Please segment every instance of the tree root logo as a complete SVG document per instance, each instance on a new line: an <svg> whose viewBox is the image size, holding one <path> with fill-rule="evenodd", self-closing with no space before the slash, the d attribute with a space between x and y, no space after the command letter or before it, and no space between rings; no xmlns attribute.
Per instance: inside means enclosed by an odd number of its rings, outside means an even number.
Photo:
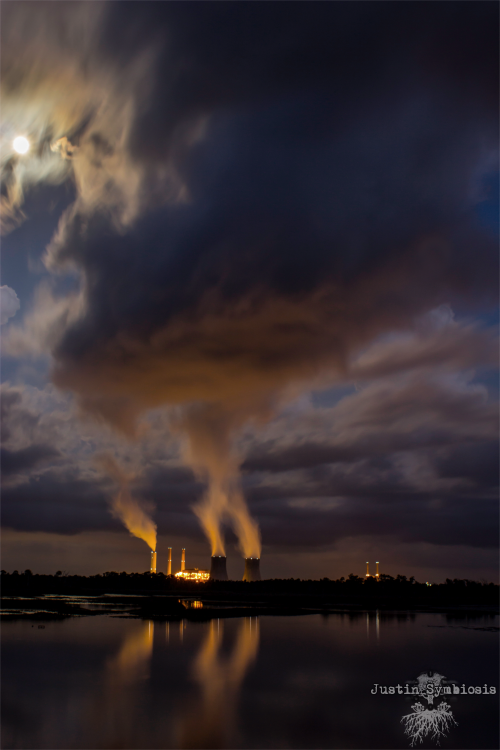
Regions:
<svg viewBox="0 0 500 750"><path fill-rule="evenodd" d="M417 680L417 691L411 691L427 700L427 707L422 703L418 701L411 706L413 712L403 716L401 721L404 725L405 734L411 739L410 746L415 746L417 742L422 743L424 738L428 736L439 745L441 738L446 736L453 725L458 725L453 716L450 705L444 699L434 708L434 699L439 697L444 691L448 694L449 690L443 691L446 681L444 676L433 672L420 674Z"/></svg>
<svg viewBox="0 0 500 750"><path fill-rule="evenodd" d="M411 707L413 712L405 715L401 719L405 733L410 739L410 746L414 747L418 742L422 743L427 736L439 746L441 738L445 737L453 726L459 726L451 710L451 705L446 701L447 696L454 696L449 700L453 703L457 696L473 695L492 696L497 694L497 688L486 684L482 686L460 685L454 680L448 680L442 675L436 672L430 671L421 673L416 680L406 681L404 685L399 684L390 686L375 683L370 692L374 695L398 695L413 696L416 701ZM424 701L428 702L426 707Z"/></svg>

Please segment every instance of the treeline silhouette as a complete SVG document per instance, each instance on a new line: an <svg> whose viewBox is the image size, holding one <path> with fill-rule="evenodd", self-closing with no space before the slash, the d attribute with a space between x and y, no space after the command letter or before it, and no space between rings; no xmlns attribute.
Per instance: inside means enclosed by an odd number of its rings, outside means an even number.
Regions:
<svg viewBox="0 0 500 750"><path fill-rule="evenodd" d="M420 605L437 606L458 604L483 605L498 605L500 587L496 584L463 579L446 579L445 583L429 585L401 575L393 576L382 574L378 580L373 577L366 578L351 574L347 578L311 580L291 579L268 579L254 582L224 581L190 582L160 573L120 573L112 571L92 576L70 575L59 570L53 575L34 574L29 570L9 573L1 570L2 596L80 595L121 594L147 595L162 594L193 596L208 600L221 598L230 601L265 601L277 604L294 599L311 599L315 606L352 604L382 606L405 606Z"/></svg>

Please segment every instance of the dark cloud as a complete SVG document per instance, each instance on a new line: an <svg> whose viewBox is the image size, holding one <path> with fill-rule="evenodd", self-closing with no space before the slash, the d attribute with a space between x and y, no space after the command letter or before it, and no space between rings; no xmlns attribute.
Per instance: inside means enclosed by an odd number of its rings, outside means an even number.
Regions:
<svg viewBox="0 0 500 750"><path fill-rule="evenodd" d="M21 398L21 393L14 391L7 393L2 393L2 398L0 402L2 435L2 443L10 437L10 431L6 422L8 414L13 405L20 404Z"/></svg>
<svg viewBox="0 0 500 750"><path fill-rule="evenodd" d="M279 437L261 441L249 449L242 468L248 471L265 471L278 472L342 462L351 463L367 457L378 459L399 452L456 446L458 450L462 444L464 452L471 448L471 462L485 444L489 445L498 435L498 403L488 401L485 389L435 368L418 368L396 378L374 381L356 393L345 397L333 408L313 410L308 418L284 420Z"/></svg>
<svg viewBox="0 0 500 750"><path fill-rule="evenodd" d="M463 478L474 486L485 490L490 489L492 493L496 493L499 481L499 458L500 454L498 440L484 443L474 444L466 443L439 451L435 457L435 463L436 469L440 476L450 478Z"/></svg>
<svg viewBox="0 0 500 750"><path fill-rule="evenodd" d="M56 458L60 453L49 446L35 444L23 449L16 451L12 451L5 448L0 448L0 459L2 474L6 476L19 473L24 470L28 470L50 459Z"/></svg>
<svg viewBox="0 0 500 750"><path fill-rule="evenodd" d="M130 431L137 411L159 403L249 398L249 392L273 392L290 380L305 380L324 367L345 369L350 354L381 332L410 324L417 313L440 303L490 305L496 294L497 243L482 232L474 217L473 185L483 165L497 145L496 42L490 28L497 11L493 6L407 5L395 8L354 4L276 5L156 4L147 11L138 3L112 4L95 16L88 79L96 91L94 60L102 61L110 102L129 96L128 135L122 134L118 153L114 119L82 116L79 157L74 158L81 188L77 204L67 212L48 255L53 269L72 261L82 273L84 294L72 316L65 307L49 340L56 360L55 382L79 393L86 408ZM133 185L139 208L118 234L110 207L117 190L116 206L123 205L126 184ZM152 196L153 166L176 174L180 193ZM106 173L111 181L104 211L98 211L86 183L105 185ZM127 85L117 72L126 60L144 85ZM76 49L77 61L87 59Z"/></svg>
<svg viewBox="0 0 500 750"><path fill-rule="evenodd" d="M2 525L7 528L29 531L42 531L66 534L74 534L88 530L114 530L121 528L121 524L112 518L108 510L107 495L97 484L71 476L61 476L53 472L46 472L42 476L30 478L27 482L11 487L5 487L2 492Z"/></svg>
<svg viewBox="0 0 500 750"><path fill-rule="evenodd" d="M391 538L399 543L424 542L443 546L462 545L478 548L496 548L498 539L497 531L499 519L497 498L479 496L468 498L452 495L444 499L436 498L432 500L422 495L395 492L393 488L390 496L376 498L371 495L363 497L348 497L344 502L336 504L326 503L324 508L313 502L304 502L301 507L290 507L289 503L268 503L260 505L258 513L264 539L273 539L272 548L295 548L297 553L310 549L330 548L339 541L371 536L375 531L381 545L380 536L389 544ZM283 524L282 519L286 513L287 523Z"/></svg>

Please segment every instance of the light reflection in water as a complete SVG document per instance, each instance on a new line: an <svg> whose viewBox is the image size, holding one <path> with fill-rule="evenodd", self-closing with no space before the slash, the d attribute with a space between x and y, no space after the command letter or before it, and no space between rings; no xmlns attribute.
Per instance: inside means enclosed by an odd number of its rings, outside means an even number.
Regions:
<svg viewBox="0 0 500 750"><path fill-rule="evenodd" d="M149 675L149 668L153 647L154 625L154 621L148 621L141 624L141 628L126 637L118 654L108 664L108 674L113 682L113 677L117 677L122 682L130 684L140 679L146 679Z"/></svg>
<svg viewBox="0 0 500 750"><path fill-rule="evenodd" d="M117 654L107 661L100 689L94 691L87 715L83 725L91 728L92 734L100 738L102 742L99 746L108 748L133 747L134 740L140 731L137 721L138 703L138 684L143 684L149 679L154 635L154 621L147 621L133 626L132 632L126 636Z"/></svg>
<svg viewBox="0 0 500 750"><path fill-rule="evenodd" d="M376 683L403 680L430 662L459 664L464 684L496 684L499 647L490 632L497 629L498 617L470 614L465 621L438 614L380 612L377 619L377 611L332 615L327 621L316 614L294 618L234 619L188 624L182 648L178 634L178 621L150 623L132 619L90 617L49 624L43 630L24 622L2 622L2 746L6 748L68 749L123 748L130 750L180 748L294 748L373 747L375 735L379 747L403 748L405 739L398 718L411 709L374 695L368 691ZM477 726L481 726L482 747L499 747L496 703L483 696L470 711L460 698L461 724L451 741L456 749L477 747ZM259 642L259 623L265 636Z"/></svg>
<svg viewBox="0 0 500 750"><path fill-rule="evenodd" d="M370 622L373 617L375 620L375 625L376 639L378 643L380 639L380 617L379 610L376 610L375 614L366 612L366 627L367 637L369 640L370 628Z"/></svg>
<svg viewBox="0 0 500 750"><path fill-rule="evenodd" d="M179 723L178 734L178 747L183 748L221 748L230 746L230 739L235 726L236 712L239 690L248 668L257 655L259 644L259 619L250 617L242 619L233 648L229 655L222 653L221 648L223 640L223 622L214 619L210 622L207 635L193 663L192 674L200 689L200 697L184 711Z"/></svg>

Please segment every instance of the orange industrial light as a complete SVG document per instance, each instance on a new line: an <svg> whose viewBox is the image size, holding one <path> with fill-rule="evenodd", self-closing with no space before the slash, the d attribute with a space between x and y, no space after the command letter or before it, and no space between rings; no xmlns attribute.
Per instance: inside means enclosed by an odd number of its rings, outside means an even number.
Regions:
<svg viewBox="0 0 500 750"><path fill-rule="evenodd" d="M192 569L185 569L180 571L175 574L175 577L185 580L189 580L199 582L207 581L210 577L210 572L206 570L200 570L197 568Z"/></svg>

